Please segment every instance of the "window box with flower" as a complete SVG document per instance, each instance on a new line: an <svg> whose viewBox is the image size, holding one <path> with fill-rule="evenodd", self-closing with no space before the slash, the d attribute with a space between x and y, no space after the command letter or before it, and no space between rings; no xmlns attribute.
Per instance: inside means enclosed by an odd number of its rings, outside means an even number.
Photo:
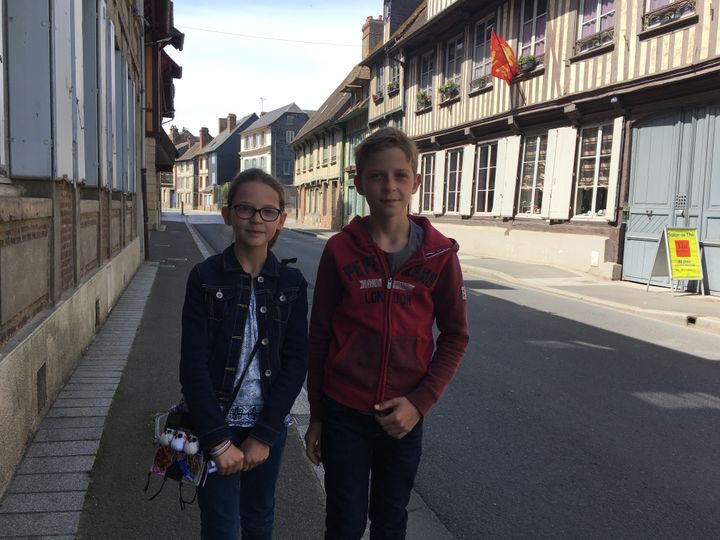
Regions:
<svg viewBox="0 0 720 540"><path fill-rule="evenodd" d="M518 60L518 68L521 73L528 73L534 70L538 63L536 57L533 55L523 55Z"/></svg>
<svg viewBox="0 0 720 540"><path fill-rule="evenodd" d="M416 96L416 111L422 111L430 108L432 104L431 96L428 90L423 89L417 91Z"/></svg>
<svg viewBox="0 0 720 540"><path fill-rule="evenodd" d="M391 80L388 84L386 90L388 95L390 96L395 94L399 92L400 86L399 80Z"/></svg>
<svg viewBox="0 0 720 540"><path fill-rule="evenodd" d="M459 95L460 88L458 83L454 80L449 80L444 83L440 85L438 89L442 98L442 102L448 101L454 98Z"/></svg>
<svg viewBox="0 0 720 540"><path fill-rule="evenodd" d="M382 91L378 90L375 94L372 95L372 99L375 104L378 104L382 102L384 98L384 95Z"/></svg>

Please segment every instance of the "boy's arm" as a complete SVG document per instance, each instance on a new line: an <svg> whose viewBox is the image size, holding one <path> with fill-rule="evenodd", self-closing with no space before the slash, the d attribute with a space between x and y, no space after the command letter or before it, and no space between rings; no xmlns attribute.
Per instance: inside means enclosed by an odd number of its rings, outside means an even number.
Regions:
<svg viewBox="0 0 720 540"><path fill-rule="evenodd" d="M310 422L322 421L322 387L325 363L333 336L332 329L332 320L335 308L341 300L342 285L338 276L334 259L330 249L326 245L319 263L315 284L309 334L308 383L308 397L311 413Z"/></svg>
<svg viewBox="0 0 720 540"><path fill-rule="evenodd" d="M423 417L438 400L456 372L469 340L467 321L467 305L461 268L457 254L453 255L440 273L433 295L436 317L436 323L440 332L432 358L425 376L417 388L406 396Z"/></svg>

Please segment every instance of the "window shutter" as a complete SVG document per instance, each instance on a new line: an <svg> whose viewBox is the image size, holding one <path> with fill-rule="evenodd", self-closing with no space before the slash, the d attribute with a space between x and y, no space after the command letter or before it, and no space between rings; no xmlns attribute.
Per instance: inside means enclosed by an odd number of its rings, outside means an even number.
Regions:
<svg viewBox="0 0 720 540"><path fill-rule="evenodd" d="M72 57L71 0L57 0L51 3L52 15L52 68L53 78L52 85L53 107L53 148L55 169L52 176L57 179L64 178L73 180L74 133L73 126L74 113L73 98L74 89L73 78L74 69Z"/></svg>
<svg viewBox="0 0 720 540"><path fill-rule="evenodd" d="M420 214L420 195L422 189L418 188L411 198L410 209L411 213L416 214ZM421 181L422 183L422 176Z"/></svg>
<svg viewBox="0 0 720 540"><path fill-rule="evenodd" d="M550 219L566 220L569 218L573 184L573 173L575 165L575 159L577 140L577 129L570 126L548 131L548 140L546 172L545 182L546 190L541 215Z"/></svg>
<svg viewBox="0 0 720 540"><path fill-rule="evenodd" d="M461 177L459 211L461 216L472 216L472 196L474 173L475 153L476 145L471 144L463 146L462 173Z"/></svg>
<svg viewBox="0 0 720 540"><path fill-rule="evenodd" d="M7 127L5 112L5 74L6 68L0 69L0 175L6 176L8 172L7 168L8 162L6 153L7 135L6 131ZM5 42L5 23L0 24L0 58L7 58L4 44ZM4 0L0 0L0 13L4 13Z"/></svg>
<svg viewBox="0 0 720 540"><path fill-rule="evenodd" d="M86 177L85 134L84 110L86 97L84 87L84 49L83 6L81 0L73 0L73 19L72 36L75 54L74 61L74 98L72 103L74 114L73 120L75 125L74 134L77 152L77 180L84 182Z"/></svg>
<svg viewBox="0 0 720 540"><path fill-rule="evenodd" d="M609 175L609 180L607 202L606 220L612 222L616 221L618 191L620 167L622 161L624 117L615 117L613 124L612 145Z"/></svg>
<svg viewBox="0 0 720 540"><path fill-rule="evenodd" d="M496 174L496 192L494 204L494 213L498 208L500 217L512 217L514 213L515 196L517 184L517 174L519 158L520 158L521 139L521 135L514 135L500 140L498 146L498 156Z"/></svg>
<svg viewBox="0 0 720 540"><path fill-rule="evenodd" d="M439 215L444 214L445 208L445 175L446 171L445 162L445 151L438 151L435 155L435 166L434 189L434 206L433 210L434 214Z"/></svg>
<svg viewBox="0 0 720 540"><path fill-rule="evenodd" d="M7 34L6 38L7 52L2 68L7 73L9 133L11 176L50 177L52 173L51 85L50 42L50 14L47 2L8 2L6 6L7 13L2 22L6 24Z"/></svg>

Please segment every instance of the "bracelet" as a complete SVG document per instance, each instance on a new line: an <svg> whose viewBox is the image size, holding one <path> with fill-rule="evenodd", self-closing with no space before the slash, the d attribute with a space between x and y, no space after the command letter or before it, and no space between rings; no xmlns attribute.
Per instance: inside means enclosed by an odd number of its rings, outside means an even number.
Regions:
<svg viewBox="0 0 720 540"><path fill-rule="evenodd" d="M228 449L229 449L230 445L232 444L230 440L226 440L220 447L214 450L211 450L209 453L211 457L218 457Z"/></svg>

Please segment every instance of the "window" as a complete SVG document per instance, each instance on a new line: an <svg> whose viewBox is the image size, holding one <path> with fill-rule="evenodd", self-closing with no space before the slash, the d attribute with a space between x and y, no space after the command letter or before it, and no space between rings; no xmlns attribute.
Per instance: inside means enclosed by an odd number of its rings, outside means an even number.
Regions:
<svg viewBox="0 0 720 540"><path fill-rule="evenodd" d="M434 54L430 52L422 55L420 62L420 66L419 89L432 90L432 80L434 72Z"/></svg>
<svg viewBox="0 0 720 540"><path fill-rule="evenodd" d="M446 213L459 213L460 191L460 183L462 172L462 165L463 149L449 151L447 154L446 175L445 186L446 208Z"/></svg>
<svg viewBox="0 0 720 540"><path fill-rule="evenodd" d="M286 130L285 133L286 137L286 141L287 143L291 143L295 136L295 131L293 130Z"/></svg>
<svg viewBox="0 0 720 540"><path fill-rule="evenodd" d="M283 161L283 173L284 175L288 175L292 174L292 165L291 161Z"/></svg>
<svg viewBox="0 0 720 540"><path fill-rule="evenodd" d="M384 84L384 65L380 64L376 66L376 90L375 94L378 98L383 96Z"/></svg>
<svg viewBox="0 0 720 540"><path fill-rule="evenodd" d="M265 146L265 131L262 131L259 136L260 136L260 141L259 145L261 146Z"/></svg>
<svg viewBox="0 0 720 540"><path fill-rule="evenodd" d="M545 42L545 31L547 15L547 0L523 0L521 19L521 56L533 55L537 57L544 54Z"/></svg>
<svg viewBox="0 0 720 540"><path fill-rule="evenodd" d="M289 112L286 116L286 124L290 125L293 124L294 119L294 115L290 113Z"/></svg>
<svg viewBox="0 0 720 540"><path fill-rule="evenodd" d="M451 80L459 84L460 80L462 63L464 54L464 43L463 36L461 35L447 42L446 49L445 80L450 81Z"/></svg>
<svg viewBox="0 0 720 540"><path fill-rule="evenodd" d="M475 206L475 212L480 213L491 213L493 208L496 168L497 156L497 143L478 145L476 183Z"/></svg>
<svg viewBox="0 0 720 540"><path fill-rule="evenodd" d="M696 14L696 2L692 1L678 0L646 0L645 8L646 12L643 16L643 30L670 24L681 18Z"/></svg>
<svg viewBox="0 0 720 540"><path fill-rule="evenodd" d="M609 29L614 27L615 9L615 0L580 0L580 31L579 40L592 35Z"/></svg>
<svg viewBox="0 0 720 540"><path fill-rule="evenodd" d="M539 215L542 204L547 144L547 134L526 137L524 144L518 206L518 213L528 215Z"/></svg>
<svg viewBox="0 0 720 540"><path fill-rule="evenodd" d="M576 187L574 203L574 215L584 217L605 216L607 208L607 196L609 183L613 125L609 124L581 129L576 174Z"/></svg>
<svg viewBox="0 0 720 540"><path fill-rule="evenodd" d="M257 160L256 158L252 158L251 163L252 163L252 167L255 168L257 167Z"/></svg>
<svg viewBox="0 0 720 540"><path fill-rule="evenodd" d="M478 22L475 27L475 33L473 49L473 64L472 81L478 81L490 74L491 61L490 40L490 36L496 25L494 16L482 21Z"/></svg>
<svg viewBox="0 0 720 540"><path fill-rule="evenodd" d="M337 161L337 153L336 132L332 130L330 137L331 162L334 163Z"/></svg>
<svg viewBox="0 0 720 540"><path fill-rule="evenodd" d="M422 212L432 212L434 207L434 196L435 158L435 154L427 154L422 157L421 166L421 177L420 210Z"/></svg>
<svg viewBox="0 0 720 540"><path fill-rule="evenodd" d="M327 142L327 138L325 134L324 133L322 137L321 152L321 157L322 163L323 165L327 165L328 161Z"/></svg>
<svg viewBox="0 0 720 540"><path fill-rule="evenodd" d="M266 158L263 156L259 158L259 168L264 171L266 170Z"/></svg>
<svg viewBox="0 0 720 540"><path fill-rule="evenodd" d="M400 82L400 66L398 60L392 59L390 63L389 70L388 93L395 92L399 90Z"/></svg>

